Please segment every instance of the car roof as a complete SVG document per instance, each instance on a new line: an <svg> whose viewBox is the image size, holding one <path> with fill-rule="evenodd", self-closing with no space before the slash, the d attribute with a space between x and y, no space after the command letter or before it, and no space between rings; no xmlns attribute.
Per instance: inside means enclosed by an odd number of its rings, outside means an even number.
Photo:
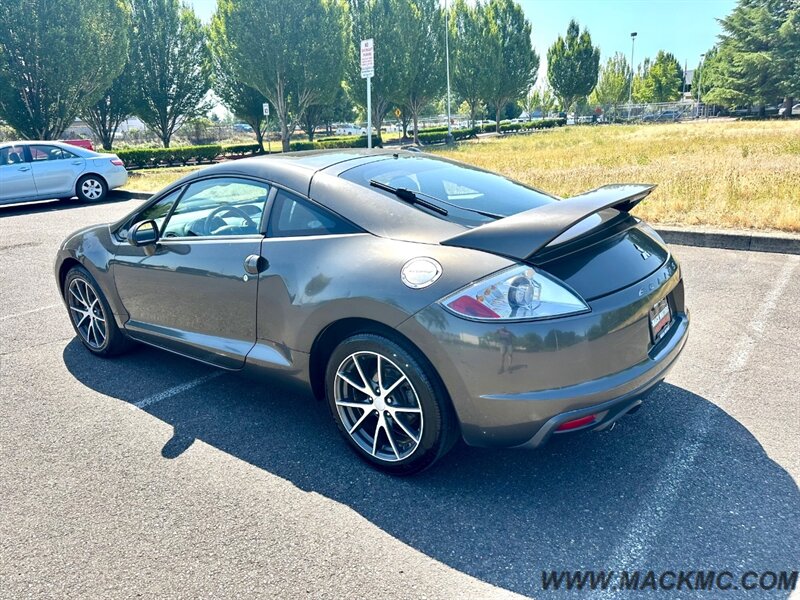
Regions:
<svg viewBox="0 0 800 600"><path fill-rule="evenodd" d="M263 155L220 163L192 173L182 179L181 184L195 179L212 175L231 174L246 175L268 180L308 196L312 178L318 172L338 164L359 159L389 155L398 150L364 149L346 149L316 150L288 153Z"/></svg>
<svg viewBox="0 0 800 600"><path fill-rule="evenodd" d="M9 146L21 146L44 145L54 146L65 149L85 158L99 156L99 153L87 149L82 147L55 140L12 140L4 142L0 142L0 149Z"/></svg>

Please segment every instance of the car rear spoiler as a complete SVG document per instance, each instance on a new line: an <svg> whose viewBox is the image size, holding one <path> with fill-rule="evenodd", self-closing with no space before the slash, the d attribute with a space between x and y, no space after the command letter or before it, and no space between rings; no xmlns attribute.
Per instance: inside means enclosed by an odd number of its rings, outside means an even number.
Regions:
<svg viewBox="0 0 800 600"><path fill-rule="evenodd" d="M645 184L612 184L582 194L503 218L464 232L442 241L442 245L462 247L489 252L510 257L519 260L528 260L563 233L581 221L605 209L613 208L627 213L652 192L656 186Z"/></svg>

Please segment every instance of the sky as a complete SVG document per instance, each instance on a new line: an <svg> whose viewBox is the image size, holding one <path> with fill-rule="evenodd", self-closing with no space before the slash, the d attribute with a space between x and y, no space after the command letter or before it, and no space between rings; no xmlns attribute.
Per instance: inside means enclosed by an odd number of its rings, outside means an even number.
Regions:
<svg viewBox="0 0 800 600"><path fill-rule="evenodd" d="M637 32L634 54L634 64L639 64L644 57L653 57L661 49L672 52L683 65L688 63L689 70L696 67L702 54L714 45L721 30L716 20L730 14L737 0L518 0L532 26L533 44L540 57L540 81L546 70L546 51L559 35L564 35L570 19L575 18L582 28L586 27L590 32L594 45L601 48L601 62L619 50L630 60L631 44L630 32ZM203 21L208 22L216 7L216 0L188 0Z"/></svg>

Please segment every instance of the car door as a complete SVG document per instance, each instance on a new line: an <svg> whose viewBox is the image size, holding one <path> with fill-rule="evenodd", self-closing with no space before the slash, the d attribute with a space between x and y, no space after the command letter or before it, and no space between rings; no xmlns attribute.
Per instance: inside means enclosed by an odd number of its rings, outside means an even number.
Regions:
<svg viewBox="0 0 800 600"><path fill-rule="evenodd" d="M54 145L38 144L29 145L32 170L39 197L44 198L55 198L74 195L76 182L78 178L85 168L85 160L73 153Z"/></svg>
<svg viewBox="0 0 800 600"><path fill-rule="evenodd" d="M11 203L33 199L37 196L37 192L30 163L27 158L24 146L20 145L8 145L0 149L0 203Z"/></svg>
<svg viewBox="0 0 800 600"><path fill-rule="evenodd" d="M257 261L263 236L261 222L270 187L262 182L238 177L215 177L196 181L159 199L140 213L128 224L153 219L158 224L161 237L155 246L137 247L124 243L119 244L112 267L118 294L129 317L124 329L134 338L161 346L225 368L240 368L255 342L258 278L247 258ZM117 233L125 238L125 230Z"/></svg>
<svg viewBox="0 0 800 600"><path fill-rule="evenodd" d="M359 245L357 236L370 236L356 226L307 198L279 188L274 195L269 212L269 221L261 248L263 269L259 276L258 329L258 344L247 361L264 368L280 370L284 362L290 360L290 348L299 349L292 344L299 328L315 310L319 303L346 296L348 282L337 279L337 269L326 270L325 266L339 261L343 264L368 260L367 256L357 254L363 249L363 244Z"/></svg>

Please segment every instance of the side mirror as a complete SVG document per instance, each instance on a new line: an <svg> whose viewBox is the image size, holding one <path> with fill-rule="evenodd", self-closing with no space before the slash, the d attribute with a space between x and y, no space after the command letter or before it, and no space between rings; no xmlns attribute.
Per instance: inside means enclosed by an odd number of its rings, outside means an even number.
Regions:
<svg viewBox="0 0 800 600"><path fill-rule="evenodd" d="M128 233L128 240L131 245L139 247L151 245L157 243L159 236L158 224L152 220L148 220L137 223L131 227Z"/></svg>

